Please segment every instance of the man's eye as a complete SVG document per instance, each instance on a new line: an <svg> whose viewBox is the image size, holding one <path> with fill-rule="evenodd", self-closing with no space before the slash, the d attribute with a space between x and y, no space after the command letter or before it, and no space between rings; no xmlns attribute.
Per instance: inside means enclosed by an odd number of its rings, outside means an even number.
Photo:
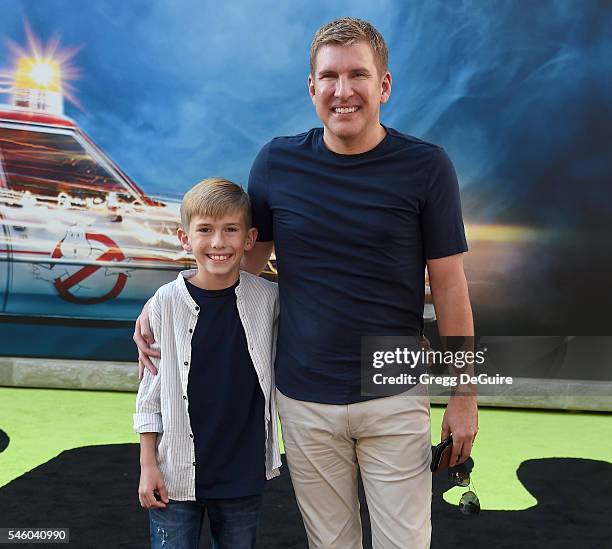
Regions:
<svg viewBox="0 0 612 549"><path fill-rule="evenodd" d="M235 232L239 230L235 227L229 227L227 230L230 232Z"/></svg>
<svg viewBox="0 0 612 549"><path fill-rule="evenodd" d="M207 233L210 232L210 229L208 228L201 228L200 227L199 232Z"/></svg>

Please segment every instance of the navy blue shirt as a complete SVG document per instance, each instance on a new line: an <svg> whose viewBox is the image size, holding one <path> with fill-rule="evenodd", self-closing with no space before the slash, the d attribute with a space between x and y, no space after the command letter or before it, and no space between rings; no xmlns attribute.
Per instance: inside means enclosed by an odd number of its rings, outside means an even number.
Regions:
<svg viewBox="0 0 612 549"><path fill-rule="evenodd" d="M280 312L278 342L275 368L276 384L280 391L291 398L321 403L342 404L368 400L360 394L360 348L362 335L416 335L421 331L424 302L424 272L426 259L440 258L467 251L461 212L458 184L453 166L442 148L388 128L385 138L373 149L362 154L344 155L333 153L324 144L322 127L295 136L276 138L264 146L255 160L249 177L249 193L252 199L254 222L259 231L258 241L274 241L279 274Z"/></svg>
<svg viewBox="0 0 612 549"><path fill-rule="evenodd" d="M248 351L246 337L237 309L235 290L238 284L224 290L204 290L186 280L186 286L191 296L200 308L197 323L191 340L192 348L191 363L188 380L188 410L194 441L196 461L195 476L195 493L197 499L210 498L237 498L261 493L265 482L265 436L264 413L265 399Z"/></svg>

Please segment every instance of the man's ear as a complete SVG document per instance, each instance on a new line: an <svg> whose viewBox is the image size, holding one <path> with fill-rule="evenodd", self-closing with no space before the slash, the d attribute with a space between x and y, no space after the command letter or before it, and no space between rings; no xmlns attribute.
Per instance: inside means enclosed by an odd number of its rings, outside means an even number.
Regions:
<svg viewBox="0 0 612 549"><path fill-rule="evenodd" d="M392 80L391 73L387 71L381 83L381 87L382 89L380 103L383 104L389 100L391 93L392 84Z"/></svg>
<svg viewBox="0 0 612 549"><path fill-rule="evenodd" d="M253 247L256 241L258 232L257 228L253 227L249 229L247 233L247 237L245 243L245 248L244 246L245 251L250 251Z"/></svg>
<svg viewBox="0 0 612 549"><path fill-rule="evenodd" d="M315 89L313 76L309 74L308 79L308 87L310 96L313 103L314 104L316 100L315 95Z"/></svg>
<svg viewBox="0 0 612 549"><path fill-rule="evenodd" d="M192 252L192 249L187 232L181 227L180 226L177 230L177 236L181 245L184 250L188 252Z"/></svg>

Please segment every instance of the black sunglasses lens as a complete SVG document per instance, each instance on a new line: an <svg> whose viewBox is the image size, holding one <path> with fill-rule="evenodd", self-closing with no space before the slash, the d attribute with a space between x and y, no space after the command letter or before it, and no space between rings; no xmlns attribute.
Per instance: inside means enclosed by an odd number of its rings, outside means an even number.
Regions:
<svg viewBox="0 0 612 549"><path fill-rule="evenodd" d="M469 486L470 482L470 477L469 473L460 471L451 471L449 474L452 483L457 486L465 487Z"/></svg>
<svg viewBox="0 0 612 549"><path fill-rule="evenodd" d="M459 504L459 508L462 514L471 515L479 514L480 510L480 504L478 498L474 492L468 490L461 498Z"/></svg>

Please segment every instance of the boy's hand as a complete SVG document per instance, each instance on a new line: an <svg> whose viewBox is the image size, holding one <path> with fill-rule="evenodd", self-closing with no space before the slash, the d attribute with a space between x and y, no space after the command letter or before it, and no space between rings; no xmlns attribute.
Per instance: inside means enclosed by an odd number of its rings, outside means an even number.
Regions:
<svg viewBox="0 0 612 549"><path fill-rule="evenodd" d="M157 465L143 465L141 468L141 473L138 493L141 506L146 509L159 508L165 508L169 501L165 485L161 474ZM156 490L159 494L161 501L157 500L154 493Z"/></svg>
<svg viewBox="0 0 612 549"><path fill-rule="evenodd" d="M144 307L135 324L135 329L133 339L138 348L139 366L139 380L142 380L145 367L155 376L158 371L149 358L149 356L160 357L160 351L152 349L151 346L155 340L150 326L148 312L149 314L149 303L147 302Z"/></svg>

